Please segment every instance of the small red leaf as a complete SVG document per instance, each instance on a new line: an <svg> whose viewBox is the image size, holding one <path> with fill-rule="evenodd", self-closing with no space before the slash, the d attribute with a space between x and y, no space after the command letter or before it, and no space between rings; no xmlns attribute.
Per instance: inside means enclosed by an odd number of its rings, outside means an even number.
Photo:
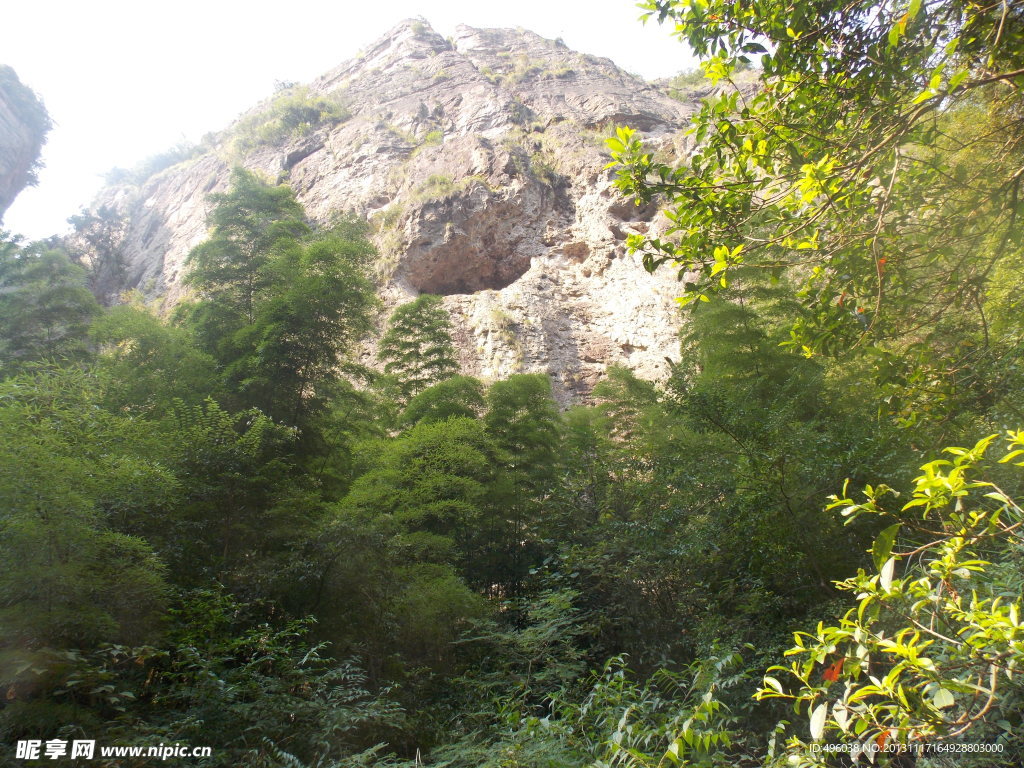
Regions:
<svg viewBox="0 0 1024 768"><path fill-rule="evenodd" d="M828 667L823 673L823 679L830 682L834 682L837 681L842 670L845 661L845 657L841 657L841 658Z"/></svg>

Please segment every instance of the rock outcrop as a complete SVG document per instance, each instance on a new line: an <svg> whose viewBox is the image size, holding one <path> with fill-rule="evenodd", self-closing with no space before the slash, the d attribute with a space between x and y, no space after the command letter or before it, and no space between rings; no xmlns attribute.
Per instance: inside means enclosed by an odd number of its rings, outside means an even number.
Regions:
<svg viewBox="0 0 1024 768"><path fill-rule="evenodd" d="M35 172L38 166L41 149L50 126L50 120L42 103L30 89L21 83L13 69L5 65L0 65L0 220L15 198L25 187L35 182Z"/></svg>
<svg viewBox="0 0 1024 768"><path fill-rule="evenodd" d="M92 208L117 253L120 288L136 288L171 305L180 300L185 256L206 237L207 194L226 190L231 165L239 164L291 185L312 220L325 224L344 210L369 218L380 254L377 269L386 305L393 305L423 292L440 294L453 317L464 372L490 380L520 372L549 372L563 402L587 393L609 364L623 363L648 379L664 376L677 349L680 317L674 298L681 291L671 269L650 276L624 246L628 234L665 226L653 208L639 208L621 200L611 185L604 142L616 123L638 128L665 153L683 153L682 130L697 105L684 105L604 59L573 52L561 44L522 30L484 30L461 27L447 40L419 20L404 22L360 55L304 87L295 86L247 113L193 156L144 180L105 189Z"/></svg>

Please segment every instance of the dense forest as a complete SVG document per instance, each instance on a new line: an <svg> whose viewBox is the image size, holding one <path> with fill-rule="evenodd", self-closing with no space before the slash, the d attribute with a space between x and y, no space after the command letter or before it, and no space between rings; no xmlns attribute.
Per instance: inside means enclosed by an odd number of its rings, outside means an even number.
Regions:
<svg viewBox="0 0 1024 768"><path fill-rule="evenodd" d="M525 373L488 383L461 374L448 316L439 297L423 295L389 313L373 359L358 356L380 313L366 222L342 215L330 226L313 226L291 191L237 168L229 192L213 195L208 239L188 256L188 299L161 318L136 294L103 307L92 294L89 263L59 240L30 243L6 233L0 243L0 725L10 765L54 764L45 754L15 756L15 742L211 746L211 755L158 761L96 756L80 765L504 768L784 766L1016 766L1024 762L1022 585L1024 581L1023 313L1024 9L1006 1L831 2L649 0L641 5L702 57L705 77L726 86L737 68L757 70L757 87L720 88L694 118L695 151L681 164L667 164L627 127L609 128L610 163L622 193L640 204L655 201L671 223L664 235L629 238L650 269L678 269L686 325L669 379L655 384L613 367L586 404L560 410L546 375Z"/></svg>

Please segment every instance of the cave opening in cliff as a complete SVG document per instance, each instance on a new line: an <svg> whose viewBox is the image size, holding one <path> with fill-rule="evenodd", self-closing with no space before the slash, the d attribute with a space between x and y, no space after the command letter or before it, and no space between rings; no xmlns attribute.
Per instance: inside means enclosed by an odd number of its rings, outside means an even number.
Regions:
<svg viewBox="0 0 1024 768"><path fill-rule="evenodd" d="M485 290L501 290L518 280L530 268L530 258L496 248L466 247L440 247L418 258L406 271L406 278L418 292L444 296L448 295L469 294Z"/></svg>

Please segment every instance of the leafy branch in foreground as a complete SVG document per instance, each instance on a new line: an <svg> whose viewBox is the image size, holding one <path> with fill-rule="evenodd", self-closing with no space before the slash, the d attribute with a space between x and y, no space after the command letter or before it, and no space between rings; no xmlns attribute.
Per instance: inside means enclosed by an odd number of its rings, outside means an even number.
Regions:
<svg viewBox="0 0 1024 768"><path fill-rule="evenodd" d="M1021 622L1021 531L1024 509L995 481L977 478L995 434L969 448L948 448L946 457L924 465L909 500L897 515L901 520L882 531L873 546L874 573L861 572L837 586L857 595L857 603L836 626L820 623L814 632L798 632L788 655L797 657L789 667L771 667L758 697L788 699L809 718L809 741L793 736L789 745L792 766L826 765L822 743L834 740L869 754L887 745L954 744L970 732L973 743L989 737L991 749L1003 749L995 737L1009 738L1010 726L1006 719L1020 693L1015 675L1024 658L1024 626ZM864 503L835 497L831 506L851 520L863 515L885 515L881 502L892 489L868 486ZM998 463L1024 468L1024 432L1008 432L1009 450ZM898 543L899 532L908 531Z"/></svg>
<svg viewBox="0 0 1024 768"><path fill-rule="evenodd" d="M1020 86L1024 79L1024 12L1014 3L899 0L814 3L648 0L639 5L651 16L674 23L676 34L704 59L705 75L714 82L729 82L736 69L753 58L762 66L757 88L737 87L706 101L694 121L695 152L679 168L661 161L626 127L609 141L619 189L641 204L662 196L670 225L664 235L632 235L628 246L642 252L648 269L671 263L686 285L682 302L703 301L728 288L737 265L753 266L793 280L806 311L793 319L791 345L808 355L897 339L921 340L950 311L971 312L982 327L986 324L982 305L995 265L1020 249L1021 180L1024 176L1024 128Z"/></svg>

